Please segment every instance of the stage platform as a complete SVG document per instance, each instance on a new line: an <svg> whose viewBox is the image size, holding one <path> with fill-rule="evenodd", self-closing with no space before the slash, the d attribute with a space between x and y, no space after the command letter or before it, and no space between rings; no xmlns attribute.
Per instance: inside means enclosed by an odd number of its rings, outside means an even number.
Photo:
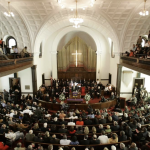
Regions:
<svg viewBox="0 0 150 150"><path fill-rule="evenodd" d="M116 105L116 100L112 100L107 102L101 103L92 103L89 105L91 105L93 109L101 109L113 107ZM43 107L49 109L49 110L53 110L57 111L60 110L61 106L61 104L57 103L59 104L53 104L53 103L40 100L39 99L39 103L41 103ZM89 104L68 104L69 105L69 109L74 109L78 108L80 110L87 110Z"/></svg>

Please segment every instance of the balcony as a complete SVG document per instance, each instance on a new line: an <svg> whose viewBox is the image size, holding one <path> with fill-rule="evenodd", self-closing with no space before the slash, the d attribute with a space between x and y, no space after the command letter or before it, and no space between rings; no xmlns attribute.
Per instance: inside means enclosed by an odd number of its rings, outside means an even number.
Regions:
<svg viewBox="0 0 150 150"><path fill-rule="evenodd" d="M5 55L0 55L0 77L10 74L15 73L13 72L17 72L22 70L33 66L33 57L19 58L8 59L10 58Z"/></svg>
<svg viewBox="0 0 150 150"><path fill-rule="evenodd" d="M134 57L124 56L122 55L120 58L120 63L121 65L134 70L147 74L150 74L150 59L140 58L142 57L136 57L138 58Z"/></svg>

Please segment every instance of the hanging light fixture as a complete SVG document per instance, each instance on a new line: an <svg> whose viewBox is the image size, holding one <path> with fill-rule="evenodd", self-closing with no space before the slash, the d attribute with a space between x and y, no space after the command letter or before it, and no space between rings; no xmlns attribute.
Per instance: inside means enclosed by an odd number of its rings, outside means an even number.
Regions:
<svg viewBox="0 0 150 150"><path fill-rule="evenodd" d="M146 3L147 0L144 0L144 7L143 12L142 10L139 14L142 16L144 16L149 15L149 11L146 11L145 7Z"/></svg>
<svg viewBox="0 0 150 150"><path fill-rule="evenodd" d="M5 14L4 15L8 17L14 17L14 13L10 10L10 2L8 2L8 11L3 13Z"/></svg>
<svg viewBox="0 0 150 150"><path fill-rule="evenodd" d="M81 26L78 24L83 23L83 19L79 17L78 17L77 4L77 0L76 1L76 12L74 18L71 18L68 20L72 23L74 23L73 27L78 28Z"/></svg>

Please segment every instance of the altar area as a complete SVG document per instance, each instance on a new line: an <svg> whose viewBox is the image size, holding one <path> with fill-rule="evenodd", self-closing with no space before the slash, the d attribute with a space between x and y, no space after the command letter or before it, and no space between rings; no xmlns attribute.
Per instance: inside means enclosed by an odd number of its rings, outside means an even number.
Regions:
<svg viewBox="0 0 150 150"><path fill-rule="evenodd" d="M69 94L69 98L67 98L67 103L75 103L73 104L80 103L78 104L83 103L84 99L82 98L81 97L81 92L77 92L73 91L75 92L70 92Z"/></svg>

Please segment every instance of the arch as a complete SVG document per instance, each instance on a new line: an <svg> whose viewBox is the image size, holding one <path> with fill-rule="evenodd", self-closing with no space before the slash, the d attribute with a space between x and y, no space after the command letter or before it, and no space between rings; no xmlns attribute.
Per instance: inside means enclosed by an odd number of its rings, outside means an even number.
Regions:
<svg viewBox="0 0 150 150"><path fill-rule="evenodd" d="M12 48L12 46L17 46L17 42L16 39L12 36L8 36L6 40L6 45L7 45L7 47ZM11 41L10 41L11 40ZM11 42L11 43L10 43Z"/></svg>
<svg viewBox="0 0 150 150"><path fill-rule="evenodd" d="M73 30L73 27L67 27L64 29L62 29L62 31L58 33L53 42L52 48L53 52L56 52L57 54L57 48L59 44L59 43L61 40L65 35ZM97 51L100 51L101 50L101 46L100 42L97 37L96 35L95 37L95 33L90 29L86 27L81 27L83 28L79 28L78 31L86 32L86 33L90 35L88 36L91 36L95 42L95 43L97 47Z"/></svg>

